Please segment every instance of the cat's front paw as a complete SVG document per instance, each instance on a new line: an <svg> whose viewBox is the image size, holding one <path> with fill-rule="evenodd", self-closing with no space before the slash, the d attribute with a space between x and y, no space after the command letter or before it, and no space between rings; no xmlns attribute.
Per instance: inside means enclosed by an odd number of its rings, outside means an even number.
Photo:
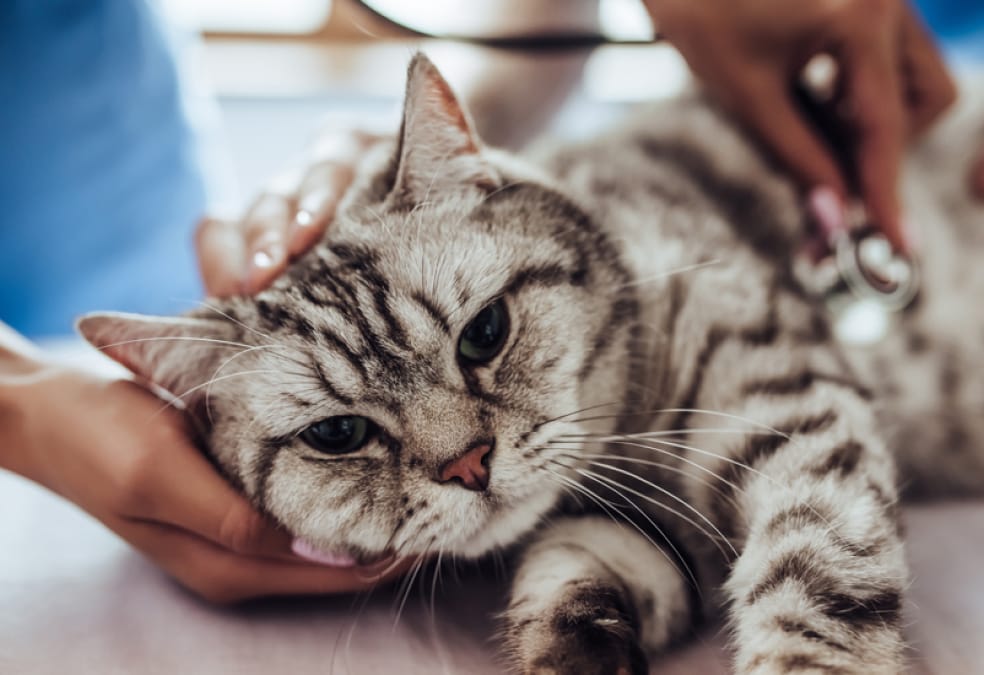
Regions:
<svg viewBox="0 0 984 675"><path fill-rule="evenodd" d="M535 616L510 618L507 630L519 671L527 675L646 675L648 670L647 660L638 642L638 622L634 611L629 607L620 591L600 585L591 585L574 589L548 612Z"/></svg>

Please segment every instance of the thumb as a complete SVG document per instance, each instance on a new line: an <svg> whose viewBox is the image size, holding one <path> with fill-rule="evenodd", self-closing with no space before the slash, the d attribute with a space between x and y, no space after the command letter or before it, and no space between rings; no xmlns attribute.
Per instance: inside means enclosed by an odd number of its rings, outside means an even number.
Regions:
<svg viewBox="0 0 984 675"><path fill-rule="evenodd" d="M279 528L252 507L245 499L238 495L226 500L225 514L219 522L215 537L216 543L229 550L244 555L274 557L293 557L291 550L292 538L287 532Z"/></svg>
<svg viewBox="0 0 984 675"><path fill-rule="evenodd" d="M191 532L225 549L239 554L273 557L291 556L291 537L258 511L223 478L203 455L189 443L180 441L167 447L167 461L147 461L130 490L141 498L130 500L135 506L120 515L132 520L151 521Z"/></svg>

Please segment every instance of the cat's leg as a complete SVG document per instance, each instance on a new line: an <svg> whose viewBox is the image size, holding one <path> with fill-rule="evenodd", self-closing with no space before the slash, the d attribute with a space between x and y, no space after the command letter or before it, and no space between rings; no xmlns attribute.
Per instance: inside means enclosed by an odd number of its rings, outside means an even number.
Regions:
<svg viewBox="0 0 984 675"><path fill-rule="evenodd" d="M714 490L705 487L710 474L694 471L699 481L688 486L697 506L711 517L739 552L726 583L738 673L895 673L902 668L901 603L908 580L902 542L898 531L894 461L884 446L866 391L854 384L849 373L838 369L836 354L821 345L802 344L797 337L778 335L772 339L724 343L703 381L710 383L695 407L717 411L691 414L688 460L705 467L718 477ZM742 433L701 433L701 429L716 429L742 427Z"/></svg>
<svg viewBox="0 0 984 675"><path fill-rule="evenodd" d="M560 519L546 528L524 554L513 583L510 603L504 617L505 648L517 672L563 675L637 675L648 673L646 653L661 649L690 626L692 610L686 579L666 552L658 548L629 525L598 516Z"/></svg>
<svg viewBox="0 0 984 675"><path fill-rule="evenodd" d="M788 439L765 436L750 440L744 455L738 458L754 467L736 481L742 491L737 497L745 542L727 583L735 641L738 673L836 672L841 673L899 673L902 663L901 610L902 596L908 580L902 544L897 531L894 485L878 458L884 454L873 435L838 418L836 406L802 416L802 431L790 430Z"/></svg>
<svg viewBox="0 0 984 675"><path fill-rule="evenodd" d="M885 444L873 410L870 391L860 385L827 333L824 318L796 288L783 284L781 279L755 287L755 266L732 274L730 284L743 292L740 297L709 270L705 288L697 276L679 313L673 340L680 403L664 425L687 433L686 442L668 444L658 435L647 441L661 456L676 455L688 477L684 488L687 501L709 517L737 551L725 583L736 669L741 674L790 673L895 673L902 668L901 606L908 575L898 524L895 463ZM717 551L696 556L708 567L721 559ZM686 542L692 552L702 543Z"/></svg>

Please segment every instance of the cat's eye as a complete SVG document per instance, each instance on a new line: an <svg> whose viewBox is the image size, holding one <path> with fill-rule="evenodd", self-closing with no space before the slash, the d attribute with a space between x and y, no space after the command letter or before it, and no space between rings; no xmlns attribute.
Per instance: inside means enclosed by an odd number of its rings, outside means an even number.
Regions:
<svg viewBox="0 0 984 675"><path fill-rule="evenodd" d="M501 350L508 334L509 322L504 302L500 299L481 310L464 329L459 340L458 351L461 358L467 362L474 364L478 364L487 362L494 358Z"/></svg>
<svg viewBox="0 0 984 675"><path fill-rule="evenodd" d="M337 455L350 453L362 448L373 434L374 426L371 421L364 417L358 416L336 416L325 419L310 426L300 434L300 438L311 447L320 452Z"/></svg>

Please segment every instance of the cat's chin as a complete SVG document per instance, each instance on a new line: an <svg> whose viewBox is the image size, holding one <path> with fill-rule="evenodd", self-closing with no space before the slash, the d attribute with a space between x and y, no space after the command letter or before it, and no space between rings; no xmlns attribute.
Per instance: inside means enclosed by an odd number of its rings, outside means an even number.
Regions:
<svg viewBox="0 0 984 675"><path fill-rule="evenodd" d="M488 554L497 549L508 548L538 526L542 519L556 504L559 497L559 490L541 489L519 498L511 496L489 515L487 521L470 536L461 541L450 545L446 550L452 550L458 555L470 558L478 558Z"/></svg>

